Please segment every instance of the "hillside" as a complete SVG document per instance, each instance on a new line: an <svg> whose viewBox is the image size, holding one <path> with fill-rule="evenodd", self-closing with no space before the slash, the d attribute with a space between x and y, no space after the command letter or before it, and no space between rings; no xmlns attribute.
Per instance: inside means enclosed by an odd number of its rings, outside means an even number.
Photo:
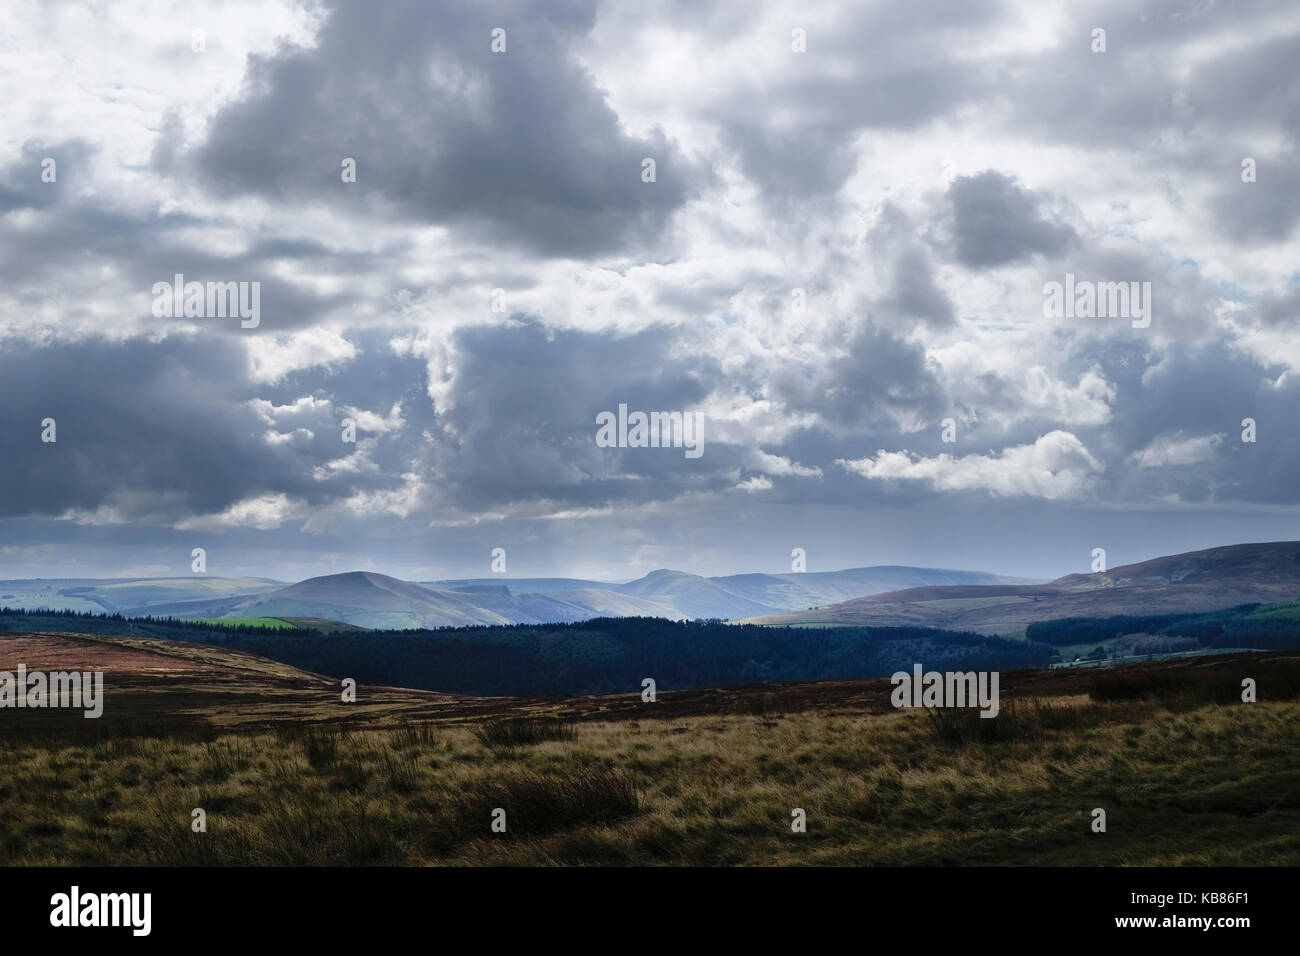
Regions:
<svg viewBox="0 0 1300 956"><path fill-rule="evenodd" d="M110 613L148 613L148 608L185 602L208 602L240 598L275 590L284 587L286 583L270 579L245 577L229 578L202 575L175 578L134 578L112 579L73 578L53 579L17 579L0 581L0 606L29 609L42 608Z"/></svg>
<svg viewBox="0 0 1300 956"><path fill-rule="evenodd" d="M369 726L396 726L399 720L480 713L493 702L398 688L362 686L356 702L343 705L339 680L243 651L185 641L50 632L44 633L0 633L0 671L14 671L21 662L31 671L86 670L104 672L104 716L88 722L77 709L3 710L0 737L24 736L38 729L60 728L73 733L112 737L119 733L133 734L150 727L165 728L169 734L184 734L200 727L252 730L279 724L347 719Z"/></svg>
<svg viewBox="0 0 1300 956"><path fill-rule="evenodd" d="M507 617L487 608L472 594L430 590L414 584L373 572L348 572L308 579L278 590L241 600L220 616L227 617L284 616L325 618L376 629L414 628L446 625L502 624L510 622Z"/></svg>
<svg viewBox="0 0 1300 956"><path fill-rule="evenodd" d="M313 578L263 594L206 601L194 601L127 610L128 616L146 614L187 618L206 617L235 619L262 616L329 619L371 629L406 629L477 625L561 623L603 616L657 616L678 618L682 616L669 604L596 589L581 590L554 595L516 593L500 581L461 585L453 589L436 589L372 572L351 572Z"/></svg>
<svg viewBox="0 0 1300 956"><path fill-rule="evenodd" d="M1152 559L1092 574L1073 574L1039 585L935 586L888 591L811 610L755 617L749 622L768 625L861 624L880 626L926 626L970 630L982 633L1022 637L1029 623L1060 618L1098 618L1114 616L1210 611L1251 603L1282 603L1300 598L1300 541L1227 546Z"/></svg>
<svg viewBox="0 0 1300 956"><path fill-rule="evenodd" d="M507 585L515 594L540 593L579 611L578 617L511 618L518 623L542 623L580 620L600 616L657 616L671 619L704 618L735 619L786 610L802 609L899 588L932 585L1028 584L1032 581L983 572L892 566L877 566L825 572L751 573L710 577L663 568L626 583L607 583L574 579L476 579L424 583L433 589Z"/></svg>
<svg viewBox="0 0 1300 956"><path fill-rule="evenodd" d="M477 624L537 624L575 622L600 617L660 617L674 620L710 618L733 619L806 608L902 587L967 584L1030 583L989 573L889 566L826 572L775 574L754 573L711 578L662 568L630 582L616 583L566 578L481 578L412 583L374 572L351 572L314 577L291 585L259 578L100 579L0 581L0 607L119 613L129 616L196 618L299 617L335 620L373 629L461 626Z"/></svg>
<svg viewBox="0 0 1300 956"><path fill-rule="evenodd" d="M708 577L663 568L623 584L561 578L485 578L412 583L374 572L349 572L316 577L285 586L267 579L181 579L0 581L0 606L66 608L71 610L193 618L293 617L335 620L371 630L481 625L566 623L605 617L748 620L759 624L922 626L1021 636L1029 623L1053 619L1209 611L1250 603L1282 603L1300 598L1300 541L1230 546L1148 560L1093 574L1072 574L1042 584L981 572L887 566L820 572L772 574L755 573Z"/></svg>

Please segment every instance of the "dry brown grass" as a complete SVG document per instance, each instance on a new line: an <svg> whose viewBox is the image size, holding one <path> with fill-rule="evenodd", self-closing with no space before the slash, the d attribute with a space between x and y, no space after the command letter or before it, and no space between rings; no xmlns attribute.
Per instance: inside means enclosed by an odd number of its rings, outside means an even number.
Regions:
<svg viewBox="0 0 1300 956"><path fill-rule="evenodd" d="M486 747L472 726L222 735L211 741L125 736L93 742L3 741L0 756L9 772L0 784L0 862L23 864L299 865L580 863L645 864L1132 864L1296 864L1300 858L1300 705L1292 702L1208 706L1176 713L1152 703L1096 704L1079 697L1051 700L1017 717L1015 734L943 739L928 713L691 717L680 720L583 724L571 738L511 748ZM1109 812L1109 833L1092 834L1089 814L1098 805ZM208 833L190 832L190 811L197 806L208 811ZM491 833L491 811L499 806L507 812L507 833ZM807 811L808 833L790 832L791 810Z"/></svg>
<svg viewBox="0 0 1300 956"><path fill-rule="evenodd" d="M1300 702L1278 698L1286 665L1261 656L1245 659L1261 687L1259 704L1210 693L1195 701L1196 673L1240 678L1235 662L1181 663L1162 669L1182 682L1169 700L1151 692L1093 701L1086 692L1093 675L1009 674L999 718L982 719L974 712L893 711L878 680L663 695L655 706L605 697L562 702L465 699L365 687L358 705L341 705L335 693L295 686L283 675L215 682L207 673L161 686L127 674L102 720L37 720L38 712L0 711L0 864L221 865L733 864L1294 865L1300 862ZM1090 831L1094 807L1107 809L1108 833ZM191 832L191 810L207 811L208 832ZM791 810L807 811L807 833L791 832ZM506 810L507 832L492 833L491 813ZM1155 666L1111 671L1118 676L1160 673Z"/></svg>

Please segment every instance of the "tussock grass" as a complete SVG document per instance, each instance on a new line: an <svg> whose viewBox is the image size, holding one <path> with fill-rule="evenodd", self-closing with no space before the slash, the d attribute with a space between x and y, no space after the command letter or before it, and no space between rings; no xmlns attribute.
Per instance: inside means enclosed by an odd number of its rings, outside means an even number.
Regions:
<svg viewBox="0 0 1300 956"><path fill-rule="evenodd" d="M394 731L391 738L392 745L395 750L428 748L440 745L441 740L433 724L423 721L406 725Z"/></svg>
<svg viewBox="0 0 1300 956"><path fill-rule="evenodd" d="M1256 679L1258 700L1293 700L1300 697L1300 664L1282 661L1262 663L1259 667L1252 667L1249 662L1243 662L1238 673L1227 674L1210 671L1172 671L1144 670L1131 672L1099 673L1090 684L1089 695L1095 701L1111 701L1156 700L1173 709L1188 710L1207 703L1230 704L1241 702L1242 678Z"/></svg>
<svg viewBox="0 0 1300 956"><path fill-rule="evenodd" d="M267 732L159 735L154 727L119 727L117 737L50 730L32 738L0 734L0 865L303 865L704 864L1300 865L1300 700L1278 698L1276 674L1260 672L1260 703L1199 701L1195 706L1170 708L1156 695L1136 695L1113 701L1083 696L1005 700L998 718L980 719L977 711L903 710L880 715L852 710L785 712L780 720L742 711L666 720L584 722L579 730L553 721L479 726L451 722L382 729L293 724ZM1107 808L1108 833L1091 833L1092 808ZM791 810L807 813L807 833L791 832ZM190 830L195 807L207 811L207 833ZM506 810L506 833L491 832L492 810Z"/></svg>
<svg viewBox="0 0 1300 956"><path fill-rule="evenodd" d="M326 727L324 728L307 728L301 739L305 755L310 766L316 771L328 771L336 768L340 760L340 745L344 740L344 735L335 729Z"/></svg>
<svg viewBox="0 0 1300 956"><path fill-rule="evenodd" d="M576 730L570 723L550 718L513 718L488 722L479 729L476 736L485 746L495 748L508 748L528 746L548 741L568 741L576 738Z"/></svg>
<svg viewBox="0 0 1300 956"><path fill-rule="evenodd" d="M1104 707L1100 705L1032 699L1004 704L995 717L983 717L977 708L929 708L925 713L932 735L937 742L951 746L1011 741L1043 742L1056 732L1084 731L1106 722L1138 720L1152 709L1135 702L1123 707Z"/></svg>
<svg viewBox="0 0 1300 956"><path fill-rule="evenodd" d="M467 825L472 827L475 821L488 821L492 812L499 808L506 811L506 833L527 837L535 837L570 828L607 824L636 814L640 808L640 791L634 779L624 771L610 767L597 766L580 768L563 777L546 777L527 772L507 778L488 781L459 801L459 809Z"/></svg>

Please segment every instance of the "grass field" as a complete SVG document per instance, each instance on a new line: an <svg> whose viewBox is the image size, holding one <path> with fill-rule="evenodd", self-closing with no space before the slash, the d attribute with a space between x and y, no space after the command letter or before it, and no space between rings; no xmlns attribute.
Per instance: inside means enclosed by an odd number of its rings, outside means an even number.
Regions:
<svg viewBox="0 0 1300 956"><path fill-rule="evenodd" d="M724 864L1295 865L1300 862L1300 661L1295 654L1188 660L1110 669L1105 676L1036 671L1005 675L1002 713L991 721L967 711L892 710L886 680L668 693L653 705L632 697L566 700L477 699L363 687L357 705L341 704L333 681L267 662L195 646L139 648L126 640L39 644L30 639L25 656L110 653L120 677L103 719L13 723L14 711L0 712L0 863L121 865L502 864ZM1260 702L1240 703L1238 687L1243 672L1259 681ZM153 678L139 655L161 656L172 669ZM1091 831L1094 807L1107 811L1107 832ZM790 829L794 809L807 812L807 833ZM506 810L506 833L489 829L496 808ZM206 811L207 832L190 829L195 808Z"/></svg>
<svg viewBox="0 0 1300 956"><path fill-rule="evenodd" d="M185 617L176 620L195 623L234 626L258 627L277 630L296 630L298 626L284 619L268 617L238 618L213 618Z"/></svg>

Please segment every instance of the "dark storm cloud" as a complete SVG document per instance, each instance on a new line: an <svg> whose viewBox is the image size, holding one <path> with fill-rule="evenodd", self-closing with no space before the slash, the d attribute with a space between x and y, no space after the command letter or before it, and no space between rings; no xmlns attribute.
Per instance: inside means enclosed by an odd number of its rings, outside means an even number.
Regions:
<svg viewBox="0 0 1300 956"><path fill-rule="evenodd" d="M894 203L886 203L867 238L869 253L872 260L885 264L890 271L888 292L881 300L871 303L872 314L887 320L900 319L904 325L918 321L935 329L953 326L955 318L952 303L936 281L929 251L922 242L911 219Z"/></svg>
<svg viewBox="0 0 1300 956"><path fill-rule="evenodd" d="M899 257L895 265L891 294L887 301L889 305L905 315L917 317L936 327L952 325L954 317L952 304L936 283L928 257L919 249L913 248L904 251Z"/></svg>
<svg viewBox="0 0 1300 956"><path fill-rule="evenodd" d="M1204 436L1214 434L1223 436L1204 461L1163 469L1144 469L1130 477L1152 488L1178 492L1185 500L1220 500L1294 504L1300 501L1300 435L1289 425L1300 402L1300 388L1291 375L1275 383L1255 361L1221 344L1204 348L1170 347L1156 366L1143 376L1141 387L1119 411L1113 436L1129 436L1133 446L1166 435ZM1257 421L1257 442L1242 442L1242 419L1251 417Z"/></svg>
<svg viewBox="0 0 1300 956"><path fill-rule="evenodd" d="M936 418L945 405L943 388L936 375L936 369L927 362L924 347L909 342L868 320L852 322L843 345L836 343L829 358L819 367L787 366L773 372L770 384L774 395L795 411L814 411L833 429L870 426L902 417Z"/></svg>
<svg viewBox="0 0 1300 956"><path fill-rule="evenodd" d="M313 394L330 398L339 406L346 404L385 416L396 402L402 404L402 418L415 433L435 423L434 407L427 394L427 371L425 361L413 355L394 355L388 346L393 331L384 329L348 329L345 336L357 349L356 359L324 367L317 366L288 372L279 382L262 385L257 391L258 397L266 399L278 406L288 405L303 396ZM336 409L336 418L343 418L342 410Z"/></svg>
<svg viewBox="0 0 1300 956"><path fill-rule="evenodd" d="M193 507L213 509L232 502L240 490L265 484L270 456L253 454L253 414L222 402L218 380L239 374L240 361L232 349L208 342L202 349L175 340L157 344L135 340L118 345L95 343L47 346L7 343L0 355L0 379L5 382L6 402L0 407L4 489L0 499L6 515L57 515L71 508L92 510L116 493L179 494ZM41 443L41 421L47 417L57 420L57 443Z"/></svg>
<svg viewBox="0 0 1300 956"><path fill-rule="evenodd" d="M1020 186L1014 179L994 170L987 170L976 175L957 177L950 186L947 195L953 218L953 237L956 255L961 263L973 269L983 269L1025 260L1036 254L1051 256L1059 255L1077 242L1078 237L1069 225L1051 219L1043 210L1041 199L1031 191Z"/></svg>
<svg viewBox="0 0 1300 956"><path fill-rule="evenodd" d="M1007 14L1002 2L969 3L958 0L916 0L906 3L880 3L846 8L834 24L793 11L788 22L807 31L808 53L792 53L789 31L771 38L789 57L788 66L737 85L729 96L715 106L711 117L721 130L728 149L738 155L744 174L764 188L764 201L782 205L836 192L856 167L860 152L856 141L865 130L914 130L988 93L999 69L962 52L975 47L980 32L1002 23ZM738 3L730 12L742 23L746 6ZM828 61L836 63L836 69L821 68Z"/></svg>
<svg viewBox="0 0 1300 956"><path fill-rule="evenodd" d="M1119 334L1082 343L1067 358L1068 369L1097 368L1116 389L1118 400L1111 403L1112 417L1104 424L1071 428L1090 450L1108 462L1101 498L1116 502L1133 502L1174 496L1192 502L1300 503L1300 436L1286 424L1300 404L1300 386L1291 375L1278 378L1223 337L1200 344L1174 342L1158 350ZM1256 418L1259 438L1255 444L1242 442L1242 418ZM1194 450L1186 459L1164 456L1189 442Z"/></svg>
<svg viewBox="0 0 1300 956"><path fill-rule="evenodd" d="M626 404L630 411L683 411L695 409L723 379L715 360L703 354L678 351L682 331L660 325L626 337L547 329L536 321L523 317L507 326L462 328L455 337L456 371L455 405L441 416L449 430L436 460L440 483L457 507L479 509L517 501L552 500L577 505L599 505L614 500L646 502L666 499L689 489L719 487L737 451L710 441L709 423L705 424L703 457L690 461L680 449L604 448L595 444L597 414Z"/></svg>
<svg viewBox="0 0 1300 956"><path fill-rule="evenodd" d="M119 344L92 342L41 345L6 342L0 353L0 376L7 397L0 410L0 516L59 515L70 509L87 511L128 498L127 511L165 522L219 511L247 497L278 493L320 504L359 488L386 488L398 483L404 455L380 446L373 458L392 456L392 468L317 481L313 469L356 449L341 442L342 404L356 404L343 381L334 390L314 389L322 400L333 397L334 405L281 412L270 425L249 401L260 393L247 378L243 351L227 339L207 336L192 339L174 337L155 343L135 338ZM412 373L411 365L383 356L369 365L370 375L394 383L389 389L358 393L362 398L386 403L366 410L387 415L394 395L410 395L409 380L393 372ZM266 431L292 432L302 427L315 435L277 445L266 442ZM41 443L41 421L56 419L57 443ZM313 388L306 391L267 396L268 402L288 406Z"/></svg>
<svg viewBox="0 0 1300 956"><path fill-rule="evenodd" d="M627 134L591 77L577 61L574 47L592 27L595 4L451 3L434 7L415 1L377 5L330 3L315 48L283 47L269 56L250 56L244 96L213 117L204 141L191 158L207 181L227 190L353 206L380 196L386 215L456 225L487 240L527 246L545 255L593 254L645 243L658 235L669 217L708 176L658 130L641 139ZM174 124L161 140L154 161L161 170L180 164ZM339 165L345 156L357 160L357 183L342 184ZM491 52L491 32L506 29L506 53ZM642 162L655 159L657 182L642 182Z"/></svg>
<svg viewBox="0 0 1300 956"><path fill-rule="evenodd" d="M82 278L94 275L85 264L92 261L96 270L107 263L131 286L117 304L118 315L167 324L171 319L151 319L154 282L171 282L178 272L188 281L256 281L261 283L261 334L272 334L309 326L361 299L345 285L337 292L317 292L303 284L288 281L275 274L276 260L288 260L334 275L372 275L391 251L343 253L317 240L251 236L245 249L227 250L217 243L196 243L188 231L212 224L185 213L134 212L105 205L102 199L87 196L76 204L64 201L42 207L34 221L20 228L0 229L0 279L8 293L38 301L53 287L72 294ZM200 319L218 334L247 333L235 321ZM93 281L96 296L105 297L103 285ZM393 290L401 289L400 279L393 279ZM76 318L76 311L65 313L66 318ZM43 187L38 179L35 194Z"/></svg>
<svg viewBox="0 0 1300 956"><path fill-rule="evenodd" d="M1300 32L1295 32L1225 53L1191 75L1186 100L1188 109L1196 118L1196 126L1213 134L1214 147L1199 158L1205 167L1199 172L1215 186L1209 208L1218 226L1233 240L1252 242L1284 241L1292 234L1300 217L1300 79L1294 65L1300 61ZM1256 180L1252 183L1241 182L1241 161L1248 157L1256 161ZM1275 153L1270 140L1281 139L1281 150Z"/></svg>

